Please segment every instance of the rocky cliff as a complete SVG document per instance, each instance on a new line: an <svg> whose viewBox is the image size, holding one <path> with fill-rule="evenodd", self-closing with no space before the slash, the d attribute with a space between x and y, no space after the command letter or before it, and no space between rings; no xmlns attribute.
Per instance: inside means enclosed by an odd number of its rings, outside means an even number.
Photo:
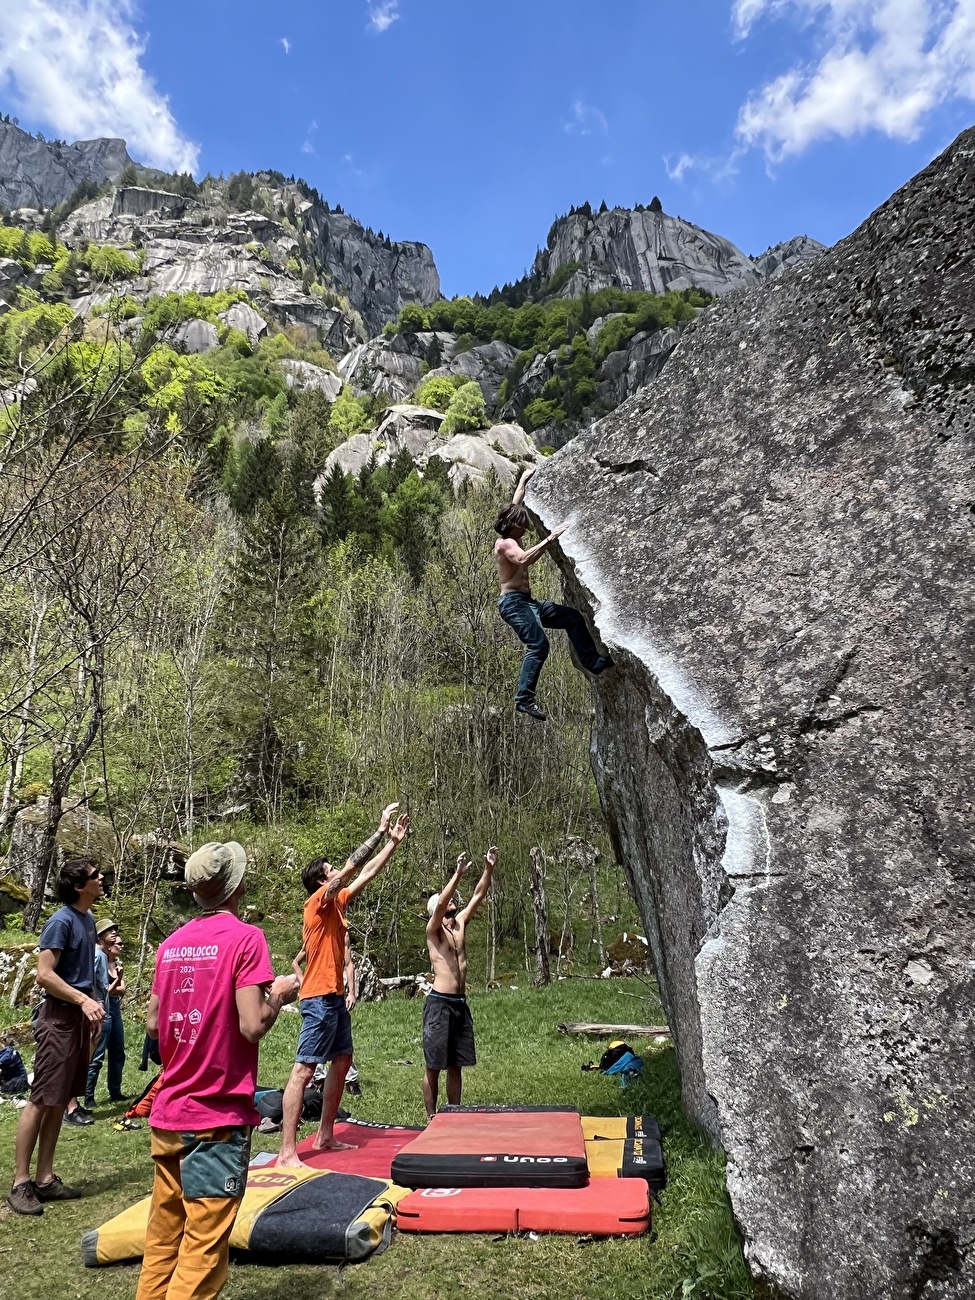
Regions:
<svg viewBox="0 0 975 1300"><path fill-rule="evenodd" d="M546 248L538 254L533 270L535 279L551 281L559 270L570 269L557 290L561 295L574 297L610 286L658 293L695 287L717 295L761 283L769 273L761 259L751 259L731 242L684 220L664 213L658 199L648 207L630 210L617 208L593 214L588 204L555 221L549 233ZM823 249L816 241L801 237L762 255L766 260L787 246L792 264L813 258Z"/></svg>
<svg viewBox="0 0 975 1300"><path fill-rule="evenodd" d="M972 439L975 431L975 268L970 253L975 203L975 131L970 131L834 250L756 290L726 297L689 328L657 381L550 460L535 479L528 503L548 524L572 514L561 561L571 595L587 609L619 668L599 679L592 759L606 816L643 914L680 1059L686 1106L726 1147L731 1197L753 1269L797 1300L969 1300L975 1292L975 1122L971 1100L975 1034L975 856L972 845L975 529Z"/></svg>
<svg viewBox="0 0 975 1300"><path fill-rule="evenodd" d="M55 206L65 201L82 181L89 180L98 184L118 176L125 166L131 163L124 140L104 138L67 144L59 141L44 141L23 131L11 122L0 122L0 205L10 209L25 207L37 209Z"/></svg>
<svg viewBox="0 0 975 1300"><path fill-rule="evenodd" d="M304 323L323 330L329 347L341 347L343 332L325 310L342 297L364 322L361 338L377 331L408 302L430 303L439 296L439 278L430 250L423 244L388 241L343 213L332 213L321 200L307 200L294 182L258 187L259 210L236 211L228 206L225 187L213 184L195 198L140 186L126 187L81 206L67 218L58 234L68 245L88 243L135 244L145 249L146 292L166 293L192 291L206 294L241 288L270 305L270 312L286 324ZM330 291L315 302L307 289L315 282ZM356 341L353 330L345 329L344 338L349 346Z"/></svg>

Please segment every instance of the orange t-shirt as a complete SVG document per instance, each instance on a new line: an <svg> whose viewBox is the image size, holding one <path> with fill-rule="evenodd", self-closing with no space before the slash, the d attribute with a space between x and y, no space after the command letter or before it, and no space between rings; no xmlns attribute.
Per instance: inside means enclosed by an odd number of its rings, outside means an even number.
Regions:
<svg viewBox="0 0 975 1300"><path fill-rule="evenodd" d="M305 971L300 994L301 999L330 994L345 994L344 969L345 939L347 927L345 910L349 897L349 889L341 889L331 900L324 897L328 885L324 885L307 899L303 913L303 944L306 954Z"/></svg>

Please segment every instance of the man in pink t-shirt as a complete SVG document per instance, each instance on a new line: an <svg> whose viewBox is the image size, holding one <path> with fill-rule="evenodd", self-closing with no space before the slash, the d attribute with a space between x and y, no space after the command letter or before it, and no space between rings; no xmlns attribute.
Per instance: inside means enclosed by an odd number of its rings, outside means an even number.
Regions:
<svg viewBox="0 0 975 1300"><path fill-rule="evenodd" d="M277 1018L281 1006L297 997L298 980L292 975L274 977L264 932L239 920L238 909L244 890L245 852L238 843L207 843L187 860L184 876L203 912L160 945L146 1023L148 1034L158 1036L164 1074L150 1113L155 1177L144 1259L136 1300L211 1300L219 1294L227 1277L230 1235L246 1182L252 1127L260 1120L254 1106L259 1042Z"/></svg>

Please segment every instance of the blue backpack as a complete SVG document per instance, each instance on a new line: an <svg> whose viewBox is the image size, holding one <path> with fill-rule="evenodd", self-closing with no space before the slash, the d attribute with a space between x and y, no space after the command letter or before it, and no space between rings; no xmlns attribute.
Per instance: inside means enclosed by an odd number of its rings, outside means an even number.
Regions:
<svg viewBox="0 0 975 1300"><path fill-rule="evenodd" d="M7 1094L25 1093L29 1087L26 1070L22 1057L11 1044L0 1047L0 1092Z"/></svg>

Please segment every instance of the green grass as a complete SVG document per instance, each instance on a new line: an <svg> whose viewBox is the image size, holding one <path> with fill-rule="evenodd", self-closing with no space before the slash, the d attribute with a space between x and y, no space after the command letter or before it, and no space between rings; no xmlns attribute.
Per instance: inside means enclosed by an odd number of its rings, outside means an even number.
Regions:
<svg viewBox="0 0 975 1300"><path fill-rule="evenodd" d="M519 987L470 993L481 1064L465 1073L465 1102L575 1105L585 1114L655 1113L664 1128L669 1184L655 1213L653 1234L639 1239L580 1241L573 1237L513 1238L399 1235L385 1254L351 1267L234 1265L224 1296L229 1300L314 1300L335 1295L352 1300L380 1295L387 1300L474 1300L478 1297L512 1297L516 1300L564 1300L570 1296L636 1296L650 1300L748 1300L761 1294L749 1278L726 1197L722 1156L681 1115L679 1078L672 1048L643 1049L648 1060L640 1081L623 1092L614 1080L579 1070L582 1063L601 1054L606 1041L564 1037L554 1028L562 1020L656 1022L661 1013L656 1002L630 997L645 987L635 981L568 980L539 991L518 979ZM80 1236L149 1192L152 1177L147 1130L118 1134L109 1123L117 1107L100 1106L93 1127L63 1130L56 1164L64 1179L84 1189L82 1201L48 1207L42 1219L21 1218L0 1207L0 1269L19 1300L69 1300L96 1288L99 1300L132 1300L138 1269L128 1264L94 1271L82 1268L79 1249ZM354 1012L357 1060L364 1096L349 1107L359 1118L416 1125L422 1121L421 1003L396 994L382 1003L359 1006ZM297 1040L298 1016L284 1014L261 1047L261 1084L284 1084ZM11 1170L17 1112L4 1104L0 1108L0 1162ZM147 1077L134 1070L141 1047L141 1026L130 1022L125 1087L134 1092ZM255 1150L277 1150L278 1136L255 1136Z"/></svg>

